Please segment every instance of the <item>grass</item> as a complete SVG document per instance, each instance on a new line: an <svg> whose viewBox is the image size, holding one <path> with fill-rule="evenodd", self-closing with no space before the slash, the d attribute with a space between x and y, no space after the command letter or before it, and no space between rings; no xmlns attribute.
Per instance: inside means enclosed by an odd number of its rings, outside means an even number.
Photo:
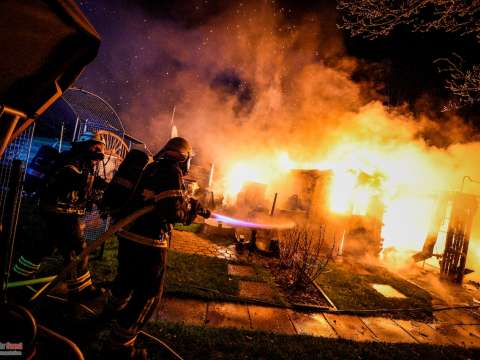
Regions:
<svg viewBox="0 0 480 360"><path fill-rule="evenodd" d="M345 340L314 337L302 335L291 336L233 329L219 329L204 327L179 325L161 322L147 324L146 330L162 339L185 359L223 359L227 360L250 359L294 359L298 360L309 359L426 359L470 359L479 358L480 354L479 350L468 350L464 348L449 346L438 346L415 344L387 344L376 342L356 342ZM151 359L162 359L158 347L148 341L147 345Z"/></svg>
<svg viewBox="0 0 480 360"><path fill-rule="evenodd" d="M181 223L177 223L176 225L175 223L174 229L180 231L186 231L190 232L197 233L201 230L202 224L198 223L193 223L189 225L185 225Z"/></svg>
<svg viewBox="0 0 480 360"><path fill-rule="evenodd" d="M227 273L227 261L220 259L199 255L182 253L170 250L168 256L168 267L165 293L178 294L213 299L217 298L219 294L224 294L228 296L235 296L238 292L238 279L229 277Z"/></svg>
<svg viewBox="0 0 480 360"><path fill-rule="evenodd" d="M200 298L208 300L241 301L246 299L238 296L239 290L239 280L254 281L262 281L267 283L272 287L274 294L273 300L275 304L284 305L285 301L275 288L273 281L269 273L260 267L252 265L257 275L247 276L228 276L228 261L221 259L200 255L182 253L170 250L168 256L168 268L165 293L171 295ZM236 261L235 264L245 265L245 262Z"/></svg>
<svg viewBox="0 0 480 360"><path fill-rule="evenodd" d="M285 305L286 303L281 295L277 290L268 271L259 266L252 265L257 275L240 277L228 275L228 261L222 259L200 255L182 253L169 249L167 259L167 277L164 295L196 298L219 301L243 301L247 300L239 296L239 280L267 282L273 289L273 303L279 305ZM102 260L93 258L90 262L90 269L95 281L99 283L109 283L116 277L118 243L114 237L106 243L104 254ZM237 264L246 265L247 263L240 261L236 261Z"/></svg>
<svg viewBox="0 0 480 360"><path fill-rule="evenodd" d="M431 316L432 307L431 302L432 298L430 294L424 290L393 274L383 268L377 268L373 267L369 268L371 274L359 274L351 270L342 264L336 263L330 263L327 268L316 280L317 284L325 291L327 295L340 310L363 310L396 309L423 308L425 312L418 314L410 313L409 317L418 317ZM404 294L407 298L386 298L371 287L371 283L384 284L389 285ZM401 318L406 314L400 314Z"/></svg>
<svg viewBox="0 0 480 360"><path fill-rule="evenodd" d="M90 258L89 267L93 278L95 282L100 283L109 282L113 281L116 275L117 271L118 263L117 259L118 249L118 242L116 236L113 236L105 242L105 246L104 253L102 259L97 258L99 250L93 254Z"/></svg>

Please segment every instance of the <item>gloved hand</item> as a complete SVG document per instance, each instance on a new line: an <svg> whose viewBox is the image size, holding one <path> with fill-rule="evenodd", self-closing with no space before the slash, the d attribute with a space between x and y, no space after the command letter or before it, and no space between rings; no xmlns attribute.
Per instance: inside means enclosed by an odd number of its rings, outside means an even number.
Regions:
<svg viewBox="0 0 480 360"><path fill-rule="evenodd" d="M205 218L209 218L211 215L211 211L203 207L199 201L193 198L189 198L189 205L190 209L187 215L186 224L191 224L194 220L197 215L199 215Z"/></svg>
<svg viewBox="0 0 480 360"><path fill-rule="evenodd" d="M200 216L201 216L206 219L211 217L211 211L208 209L202 207L202 208L198 210L197 214Z"/></svg>

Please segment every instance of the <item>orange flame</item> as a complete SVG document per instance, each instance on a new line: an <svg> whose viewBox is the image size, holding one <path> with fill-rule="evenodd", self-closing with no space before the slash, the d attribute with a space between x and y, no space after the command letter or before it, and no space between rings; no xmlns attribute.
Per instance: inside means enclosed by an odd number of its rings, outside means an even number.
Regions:
<svg viewBox="0 0 480 360"><path fill-rule="evenodd" d="M374 197L378 197L385 206L382 234L384 241L384 247L394 246L398 249L419 250L427 234L435 204L435 193L425 193L423 185L419 192L419 186L422 182L422 175L433 167L427 156L420 148L407 143L393 148L359 141L336 145L322 160L311 162L294 161L285 150L272 156L267 153L233 163L225 178L225 193L232 202L245 183L250 181L267 184L271 193L282 190L276 189L274 185L292 169L308 169L331 170L333 175L329 191L329 207L332 213L358 215L366 215Z"/></svg>

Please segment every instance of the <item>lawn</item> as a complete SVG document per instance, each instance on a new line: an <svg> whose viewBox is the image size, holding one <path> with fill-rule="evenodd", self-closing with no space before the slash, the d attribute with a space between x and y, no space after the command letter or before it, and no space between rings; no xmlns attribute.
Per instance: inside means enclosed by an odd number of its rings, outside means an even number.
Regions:
<svg viewBox="0 0 480 360"><path fill-rule="evenodd" d="M315 281L325 292L339 310L354 310L411 309L424 309L424 311L404 313L391 313L398 317L407 317L422 318L431 316L432 306L431 302L432 298L430 294L424 290L397 276L384 268L371 266L362 268L359 272L352 270L354 267L339 263L331 263L327 267L326 271L321 274ZM389 285L406 296L406 298L389 298L385 297L375 290L371 285L372 283Z"/></svg>
<svg viewBox="0 0 480 360"><path fill-rule="evenodd" d="M244 301L248 300L239 296L239 280L267 282L273 290L273 304L280 305L286 304L283 298L276 288L269 272L265 270L260 266L252 265L257 275L247 276L228 276L228 263L245 264L241 261L229 262L223 259L193 254L180 253L173 250L168 250L167 262L168 266L165 290L165 295L197 298L220 301ZM117 266L117 257L118 243L114 237L106 243L104 254L102 260L92 257L90 268L96 282L109 284L115 278Z"/></svg>
<svg viewBox="0 0 480 360"><path fill-rule="evenodd" d="M177 223L176 225L175 223L174 229L180 231L187 231L195 233L197 233L201 230L202 226L202 224L197 223L193 223L189 225L185 225L181 223Z"/></svg>
<svg viewBox="0 0 480 360"><path fill-rule="evenodd" d="M246 263L240 261L230 262L222 259L200 255L182 253L170 250L168 256L168 268L166 286L166 294L200 298L209 300L240 301L247 299L239 297L239 281L242 280L266 282L271 286L274 291L274 304L280 305L284 305L285 303L282 297L276 290L269 273L260 267L252 265L257 275L247 276L228 276L228 263L242 264Z"/></svg>
<svg viewBox="0 0 480 360"><path fill-rule="evenodd" d="M238 292L238 279L229 277L227 273L227 261L211 257L182 253L170 250L168 254L168 266L166 286L166 293L181 295L189 295L198 296L204 298L216 298L221 294L228 296L235 296Z"/></svg>
<svg viewBox="0 0 480 360"><path fill-rule="evenodd" d="M116 237L117 236L113 236L105 242L105 246L103 255L101 259L97 258L100 252L100 249L90 255L89 268L95 283L108 283L114 280L117 272L118 263L117 259L118 251L118 241Z"/></svg>
<svg viewBox="0 0 480 360"><path fill-rule="evenodd" d="M161 338L185 359L229 359L233 360L244 359L343 359L460 359L470 359L479 358L480 354L478 350L470 350L451 346L447 347L415 344L393 344L357 342L345 340L314 337L301 335L291 336L223 328L219 329L203 327L179 325L161 322L147 324L146 330L152 334ZM145 341L148 346L151 359L158 359L162 358L157 347L149 341Z"/></svg>

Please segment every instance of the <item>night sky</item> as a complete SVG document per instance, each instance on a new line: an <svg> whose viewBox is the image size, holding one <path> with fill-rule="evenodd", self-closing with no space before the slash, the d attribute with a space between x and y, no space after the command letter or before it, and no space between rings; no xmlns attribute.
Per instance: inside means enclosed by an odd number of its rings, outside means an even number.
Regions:
<svg viewBox="0 0 480 360"><path fill-rule="evenodd" d="M148 112L159 112L168 113L183 95L162 84L167 84L186 66L182 61L167 53L158 45L152 29L160 23L191 33L232 8L238 13L239 18L253 16L244 12L245 2L212 0L181 1L79 0L80 6L102 37L102 43L97 59L88 66L75 85L94 92L103 97L116 109L126 124L127 129L135 128L134 123L141 119L132 117L129 109L134 103L137 107L154 90L161 100L154 104L148 104ZM442 87L444 79L431 62L437 58L449 56L453 52L461 54L467 61L476 62L474 54L478 52L478 43L471 38L459 38L455 35L439 33L428 34L411 32L405 28L399 28L389 37L376 40L352 39L342 33L346 53L361 60L365 65L352 74L353 80L386 83L378 89L387 104L396 105L408 102L413 110L424 110L425 98L431 105L429 111L437 112L450 95ZM271 1L273 10L278 19L277 33L288 33L311 16L321 16L324 25L330 29L330 33L337 32L336 23L338 15L335 8L335 1L285 1ZM255 97L250 85L237 76L234 67L221 73L208 75L214 79L211 86L217 86L227 93L238 95L239 111L254 105ZM199 38L195 48L189 49L200 58L204 55L204 39ZM462 109L463 116L468 118L477 112L470 109ZM252 2L261 9L263 1ZM320 48L326 39L318 38ZM137 114L145 117L151 114ZM197 74L200 78L206 74ZM171 35L166 31L165 37Z"/></svg>

